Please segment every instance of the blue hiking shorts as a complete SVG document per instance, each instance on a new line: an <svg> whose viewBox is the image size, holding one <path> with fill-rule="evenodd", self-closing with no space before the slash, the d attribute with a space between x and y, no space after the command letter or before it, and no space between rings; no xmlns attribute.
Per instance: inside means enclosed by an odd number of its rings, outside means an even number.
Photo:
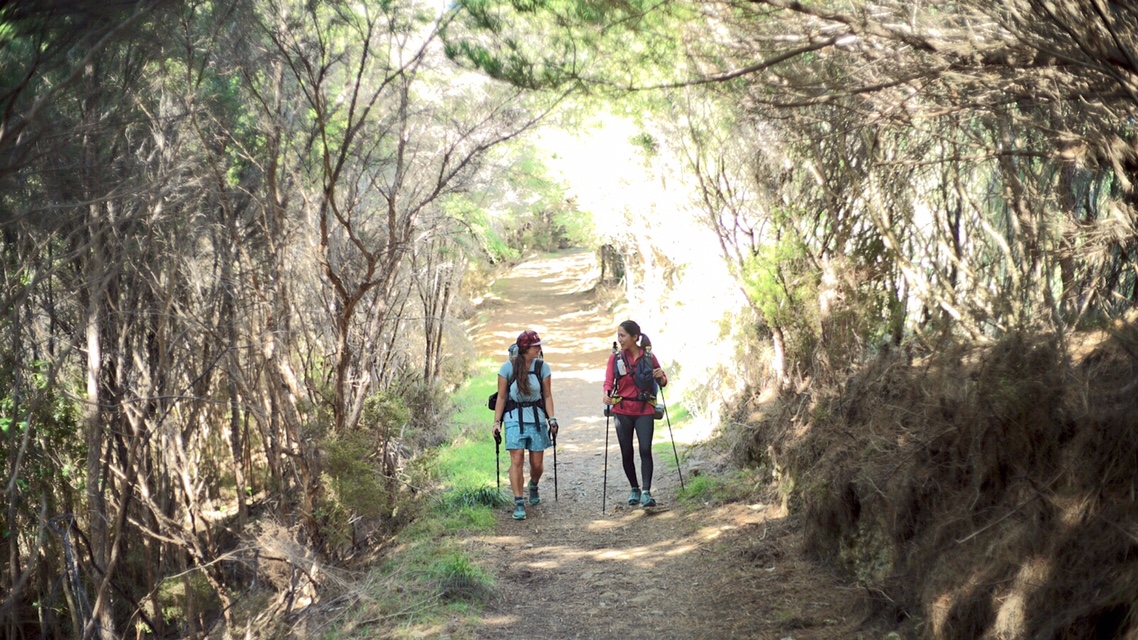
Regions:
<svg viewBox="0 0 1138 640"><path fill-rule="evenodd" d="M537 425L527 421L524 431L519 427L519 423L515 421L507 421L504 426L505 438L505 446L506 450L526 449L530 451L543 451L552 445L547 426Z"/></svg>

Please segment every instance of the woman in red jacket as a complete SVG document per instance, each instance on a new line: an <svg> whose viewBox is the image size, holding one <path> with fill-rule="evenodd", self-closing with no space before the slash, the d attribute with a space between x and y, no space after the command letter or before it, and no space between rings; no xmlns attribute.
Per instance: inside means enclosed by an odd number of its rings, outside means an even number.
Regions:
<svg viewBox="0 0 1138 640"><path fill-rule="evenodd" d="M641 390L635 382L633 373L640 358L651 358L652 376L660 387L667 386L667 377L653 354L645 350L652 348L649 338L641 332L639 325L635 321L627 320L618 325L617 336L620 350L608 359L604 387L604 403L611 406L611 412L616 418L615 428L621 451L623 469L631 487L628 505L656 506L656 502L650 492L653 473L652 442L654 427L654 411L655 395ZM643 482L638 483L633 452L633 436L634 432L638 441Z"/></svg>

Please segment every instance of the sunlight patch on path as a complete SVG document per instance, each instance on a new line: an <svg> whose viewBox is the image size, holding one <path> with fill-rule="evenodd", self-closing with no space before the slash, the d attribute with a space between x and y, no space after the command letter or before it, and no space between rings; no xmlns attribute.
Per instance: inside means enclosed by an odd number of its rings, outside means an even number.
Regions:
<svg viewBox="0 0 1138 640"><path fill-rule="evenodd" d="M515 554L518 562L534 569L558 569L584 561L605 565L629 564L644 569L657 568L660 562L698 551L715 542L725 534L747 526L772 521L766 505L732 505L707 512L704 519L713 522L684 535L656 540L646 544L611 544L624 539L643 540L648 532L642 527L653 527L645 519L660 520L682 520L683 516L676 512L651 515L639 510L618 518L595 519L585 525L584 532L550 529L544 535L561 536L554 544L525 543L519 536L484 536L475 540L488 545L516 546Z"/></svg>
<svg viewBox="0 0 1138 640"><path fill-rule="evenodd" d="M617 326L611 311L598 301L592 289L597 276L592 252L570 251L527 261L494 284L495 299L487 301L470 330L476 348L496 370L505 359L507 346L527 327L542 336L544 356L552 371L553 396L559 422L557 475L551 450L546 452L541 505L527 507L527 519L512 521L509 508L500 510L495 535L471 535L465 542L496 578L501 596L487 610L475 637L488 639L523 633L526 637L563 638L622 637L690 638L695 621L709 616L702 594L687 582L691 572L719 551L723 535L763 512L678 505L679 483L668 452L666 461L657 450L653 493L663 508L651 513L625 506L628 484L623 471L613 421L603 416L602 381ZM612 621L593 615L635 601L639 616ZM659 422L653 442L658 446L669 438L669 425ZM653 597L666 589L671 603L658 610L652 606ZM553 479L558 476L559 500L554 500ZM679 391L666 397L674 403L683 396Z"/></svg>

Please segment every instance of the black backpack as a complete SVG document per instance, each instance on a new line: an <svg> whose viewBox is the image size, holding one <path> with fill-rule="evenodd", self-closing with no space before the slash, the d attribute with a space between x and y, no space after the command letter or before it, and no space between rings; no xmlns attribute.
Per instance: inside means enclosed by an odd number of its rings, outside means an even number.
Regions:
<svg viewBox="0 0 1138 640"><path fill-rule="evenodd" d="M543 359L538 358L533 361L531 371L538 379L539 398L535 401L517 402L508 396L508 392L510 387L517 378L517 370L513 368L510 378L507 382L507 396L503 416L517 408L533 408L533 423L538 426L537 408L541 407L544 411L544 389L540 379L543 366ZM488 397L488 408L493 412L496 408L498 392L496 391ZM523 410L519 416L522 429L524 431L526 422Z"/></svg>
<svg viewBox="0 0 1138 640"><path fill-rule="evenodd" d="M649 403L654 407L654 419L663 419L665 410L664 403L658 401L658 395L659 385L653 375L654 365L654 358L648 349L638 360L632 372L634 382L639 392L636 400ZM605 406L605 416L612 415L610 406ZM615 356L619 359L624 359L624 355L622 351ZM617 381L621 376L617 368L616 375ZM627 361L624 366L627 370Z"/></svg>
<svg viewBox="0 0 1138 640"><path fill-rule="evenodd" d="M637 387L641 392L641 399L649 399L644 396L651 396L651 401L654 402L658 386L653 374L653 368L654 360L650 352L646 352L638 359L633 372L634 381Z"/></svg>

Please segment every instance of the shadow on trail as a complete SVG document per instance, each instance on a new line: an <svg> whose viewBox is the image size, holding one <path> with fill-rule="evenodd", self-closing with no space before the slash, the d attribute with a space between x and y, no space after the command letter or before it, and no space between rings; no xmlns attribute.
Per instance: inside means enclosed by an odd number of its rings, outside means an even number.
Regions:
<svg viewBox="0 0 1138 640"><path fill-rule="evenodd" d="M475 555L486 559L496 576L499 598L488 605L475 637L612 638L692 638L695 629L708 629L707 615L700 606L699 583L688 575L700 549L720 535L719 525L704 525L704 518L665 508L651 514L625 502L629 485L622 471L613 422L603 416L603 376L617 324L594 296L593 283L597 276L591 252L574 251L526 262L494 285L495 298L484 310L483 325L471 331L480 353L502 362L508 345L527 327L536 330L542 337L544 355L552 370L555 408L561 427L558 442L558 500L554 500L552 451L546 452L541 505L528 507L525 521L514 521L503 509L496 534L471 540ZM663 508L672 503L679 484L673 468L657 453L653 493ZM605 487L606 425L608 430L607 493ZM659 424L654 442L668 436ZM602 516L602 495L607 494L607 503Z"/></svg>
<svg viewBox="0 0 1138 640"><path fill-rule="evenodd" d="M844 603L827 575L798 560L791 550L797 543L781 509L763 504L676 505L675 498L679 483L671 452L656 451L653 493L662 508L650 511L627 505L628 483L622 470L613 421L603 416L603 374L618 322L595 295L596 270L591 252L577 250L526 261L493 285L494 292L479 309L480 325L469 330L479 354L500 365L518 333L530 327L542 335L545 358L552 370L555 407L561 427L557 450L558 500L554 500L554 455L546 451L541 504L528 507L525 521L512 520L509 509L500 510L495 532L463 539L466 550L493 579L495 596L485 604L476 623L453 631L461 638L621 639L755 638L821 640L844 636L859 614ZM657 422L654 447L669 440L667 423ZM602 494L608 498L602 515Z"/></svg>

